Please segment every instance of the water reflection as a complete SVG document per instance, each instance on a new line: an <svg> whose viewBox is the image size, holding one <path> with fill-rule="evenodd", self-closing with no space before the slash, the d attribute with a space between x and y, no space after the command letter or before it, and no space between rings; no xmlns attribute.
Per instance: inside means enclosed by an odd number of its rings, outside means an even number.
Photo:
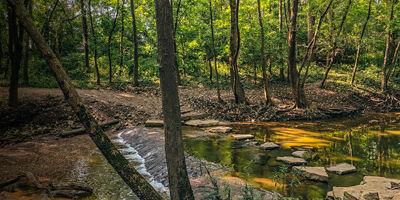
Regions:
<svg viewBox="0 0 400 200"><path fill-rule="evenodd" d="M400 117L399 113L372 115L350 119L312 122L258 123L240 123L234 126L234 133L253 134L259 142L272 141L281 145L282 149L270 151L264 151L254 147L244 147L244 142L232 140L230 136L222 137L185 138L185 150L191 154L204 159L231 167L232 176L241 177L257 186L281 192L287 183L274 179L274 174L283 164L274 160L278 156L290 155L297 148L310 148L315 150L320 159L309 162L308 166L328 166L344 162L352 164L357 168L357 173L339 176L334 174L329 174L330 177L328 183L320 183L303 180L292 196L307 199L324 198L327 192L334 186L349 186L359 184L364 175L373 175L394 178L400 178L400 132L398 123ZM287 190L282 192L287 194Z"/></svg>

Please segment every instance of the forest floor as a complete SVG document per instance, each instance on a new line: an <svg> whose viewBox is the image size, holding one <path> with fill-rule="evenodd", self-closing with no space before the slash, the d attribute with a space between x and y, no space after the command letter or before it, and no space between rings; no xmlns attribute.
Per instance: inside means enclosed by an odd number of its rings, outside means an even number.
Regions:
<svg viewBox="0 0 400 200"><path fill-rule="evenodd" d="M81 157L87 155L95 147L87 135L83 135L67 138L62 138L58 135L64 131L81 127L78 119L64 100L60 89L27 88L19 88L20 105L16 108L7 107L8 88L0 87L0 164L0 183L17 176L23 172L30 171L35 175L53 180L62 180L73 168L76 161ZM266 107L262 104L263 98L262 89L254 89L246 90L246 95L250 103L249 105L235 105L234 101L230 90L223 90L221 95L225 103L218 103L215 89L205 88L180 87L181 111L190 109L209 113L209 118L227 121L276 121L325 119L374 112L390 112L400 110L399 94L388 95L355 88L350 90L332 85L325 89L319 89L316 83L307 85L305 92L308 98L309 108L303 109L294 108L289 88L284 85L273 85L271 93L274 106ZM111 89L79 89L78 92L89 109L100 122L116 119L121 122L108 132L111 137L116 131L128 126L142 125L147 119L162 119L161 92L157 86L137 87L125 86Z"/></svg>

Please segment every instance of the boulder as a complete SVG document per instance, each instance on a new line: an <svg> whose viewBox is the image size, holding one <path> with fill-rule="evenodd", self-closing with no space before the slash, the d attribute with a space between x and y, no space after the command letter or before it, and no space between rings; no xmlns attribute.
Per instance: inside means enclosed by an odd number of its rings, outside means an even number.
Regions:
<svg viewBox="0 0 400 200"><path fill-rule="evenodd" d="M265 150L269 150L278 149L280 146L272 142L266 142L262 144L261 143L260 148L261 148Z"/></svg>
<svg viewBox="0 0 400 200"><path fill-rule="evenodd" d="M148 120L145 122L145 126L148 127L162 127L164 124L163 120Z"/></svg>
<svg viewBox="0 0 400 200"><path fill-rule="evenodd" d="M301 151L296 151L292 153L292 156L302 158L304 158L306 153L307 153L307 151L299 150Z"/></svg>
<svg viewBox="0 0 400 200"><path fill-rule="evenodd" d="M324 167L317 167L299 166L295 166L294 169L296 169L300 171L307 179L315 181L326 182L328 181L328 175Z"/></svg>
<svg viewBox="0 0 400 200"><path fill-rule="evenodd" d="M355 172L356 172L356 168L352 165L347 163L341 163L339 164L338 164L334 166L329 167L328 166L327 171L341 175L350 173Z"/></svg>
<svg viewBox="0 0 400 200"><path fill-rule="evenodd" d="M298 158L290 156L284 156L282 157L277 157L276 160L282 162L287 163L285 164L296 165L304 165L308 163L303 159L302 158Z"/></svg>
<svg viewBox="0 0 400 200"><path fill-rule="evenodd" d="M210 127L219 125L219 121L215 120L190 120L185 122L185 125L191 126L202 127Z"/></svg>
<svg viewBox="0 0 400 200"><path fill-rule="evenodd" d="M208 115L209 114L205 113L191 112L193 111L182 114L181 119L181 120L185 121L190 120L194 120L203 119L207 117Z"/></svg>
<svg viewBox="0 0 400 200"><path fill-rule="evenodd" d="M214 133L227 133L232 131L232 128L230 127L222 126L219 126L215 127L207 128L203 129L207 132Z"/></svg>
<svg viewBox="0 0 400 200"><path fill-rule="evenodd" d="M250 134L236 134L232 135L233 138L237 140L250 139L254 138L254 136Z"/></svg>

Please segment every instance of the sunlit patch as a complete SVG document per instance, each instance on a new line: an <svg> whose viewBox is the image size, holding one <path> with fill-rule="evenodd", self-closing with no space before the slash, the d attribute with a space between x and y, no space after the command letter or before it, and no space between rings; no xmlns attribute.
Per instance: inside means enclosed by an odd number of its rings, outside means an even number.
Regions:
<svg viewBox="0 0 400 200"><path fill-rule="evenodd" d="M344 141L345 139L340 137L332 136L331 136L327 139L339 140Z"/></svg>
<svg viewBox="0 0 400 200"><path fill-rule="evenodd" d="M391 130L389 131L389 130L385 132L388 132L389 134L396 135L400 135L400 131L396 130Z"/></svg>
<svg viewBox="0 0 400 200"><path fill-rule="evenodd" d="M148 132L148 135L160 134L160 132Z"/></svg>
<svg viewBox="0 0 400 200"><path fill-rule="evenodd" d="M343 159L351 161L358 161L356 162L361 161L361 159L356 157L347 156Z"/></svg>
<svg viewBox="0 0 400 200"><path fill-rule="evenodd" d="M316 148L325 147L330 145L326 143L307 143L291 142L276 142L281 145L282 148L288 148L297 147L310 148L308 149Z"/></svg>
<svg viewBox="0 0 400 200"><path fill-rule="evenodd" d="M120 93L122 94L118 94L118 96L126 97L133 98L134 96L130 94L126 93Z"/></svg>
<svg viewBox="0 0 400 200"><path fill-rule="evenodd" d="M285 187L287 185L277 182L272 179L266 178L253 178L251 181L255 183L257 185L264 188L270 188L268 189L274 188L281 189Z"/></svg>

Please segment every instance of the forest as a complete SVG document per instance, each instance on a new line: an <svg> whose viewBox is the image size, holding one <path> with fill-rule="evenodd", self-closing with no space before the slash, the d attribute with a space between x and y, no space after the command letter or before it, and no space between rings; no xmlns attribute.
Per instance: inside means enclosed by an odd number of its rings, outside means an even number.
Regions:
<svg viewBox="0 0 400 200"><path fill-rule="evenodd" d="M219 200L242 199L400 199L400 0L153 0L0 0L0 55L0 199L208 199Z"/></svg>

